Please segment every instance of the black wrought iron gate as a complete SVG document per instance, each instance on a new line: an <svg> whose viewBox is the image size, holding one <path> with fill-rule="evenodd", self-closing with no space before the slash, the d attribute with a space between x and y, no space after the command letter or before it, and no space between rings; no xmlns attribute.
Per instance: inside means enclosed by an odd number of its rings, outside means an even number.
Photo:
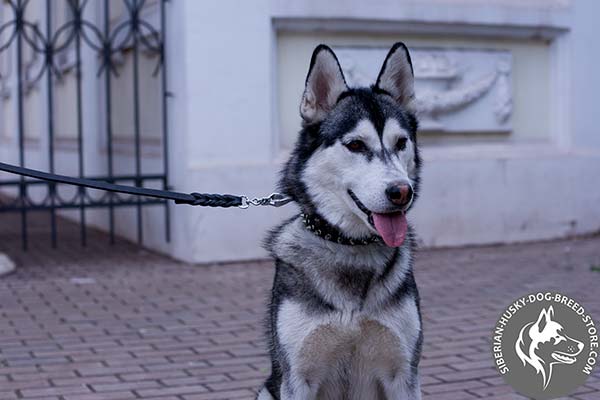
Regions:
<svg viewBox="0 0 600 400"><path fill-rule="evenodd" d="M4 95L14 96L15 106L13 115L19 166L26 166L35 160L28 160L28 143L25 130L26 119L37 119L44 128L47 171L53 174L58 166L56 109L57 101L56 86L70 61L75 83L75 108L69 112L75 113L76 135L73 139L76 164L70 175L142 187L169 188L168 173L168 138L166 65L165 60L166 0L9 0L0 2L3 8L0 21L0 62L0 93L0 106ZM125 196L109 192L98 194L80 186L74 194L68 196L61 192L60 184L21 177L17 179L8 178L0 180L0 190L10 196L0 195L0 213L13 212L19 213L24 249L28 247L28 214L40 211L47 212L49 216L52 246L57 247L57 211L63 209L79 210L81 244L86 246L86 209L107 208L111 243L115 241L115 208L120 207L133 207L137 213L137 235L139 243L143 242L143 207L153 205L164 206L165 232L167 242L170 235L169 207L166 200ZM157 58L153 75L159 82L161 123L159 137L160 173L145 174L143 170L140 76L140 56L150 54ZM122 53L130 54L131 63L122 68L130 68L131 101L125 113L131 116L133 129L131 143L133 167L129 174L116 173L113 90L112 80L119 76L117 64ZM84 81L93 74L103 91L103 109L98 115L104 126L103 151L100 157L105 157L106 173L102 176L87 176L84 146L88 145L83 121L89 113L99 110L84 110ZM26 110L26 94L34 84L43 86L45 91L44 112L30 115ZM98 70L84 71L82 60L82 49L92 49L96 53ZM119 7L123 13L117 20L111 19L111 7ZM149 7L154 7L153 24L144 18ZM40 186L44 192L40 199L35 199L30 195L33 190L40 191ZM0 124L8 118L6 108L0 108ZM62 22L56 25L56 12L61 12ZM11 88L5 88L11 80L16 84Z"/></svg>

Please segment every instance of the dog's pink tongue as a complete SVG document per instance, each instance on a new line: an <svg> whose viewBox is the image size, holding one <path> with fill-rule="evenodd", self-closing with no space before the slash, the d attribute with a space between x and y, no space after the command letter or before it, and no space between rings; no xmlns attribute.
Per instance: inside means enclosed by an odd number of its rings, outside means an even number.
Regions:
<svg viewBox="0 0 600 400"><path fill-rule="evenodd" d="M377 231L383 239L387 246L392 247L398 247L402 245L406 237L407 227L407 221L404 213L393 213L381 214L373 213L373 221Z"/></svg>

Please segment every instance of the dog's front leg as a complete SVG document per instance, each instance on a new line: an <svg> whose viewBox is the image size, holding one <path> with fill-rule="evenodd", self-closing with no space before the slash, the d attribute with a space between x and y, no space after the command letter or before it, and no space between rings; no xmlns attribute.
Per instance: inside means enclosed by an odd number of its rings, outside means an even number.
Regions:
<svg viewBox="0 0 600 400"><path fill-rule="evenodd" d="M326 325L327 319L326 315L308 312L301 303L290 300L285 300L278 309L278 318L277 331L285 361L286 367L283 372L280 393L281 400L315 400L320 387L336 355L335 350L335 337L331 328Z"/></svg>
<svg viewBox="0 0 600 400"><path fill-rule="evenodd" d="M281 400L315 400L317 395L318 386L316 385L311 386L307 380L296 373L292 374L283 380L281 388L281 395L280 393Z"/></svg>
<svg viewBox="0 0 600 400"><path fill-rule="evenodd" d="M406 377L397 377L394 379L382 379L381 381L387 400L421 400L421 396L420 381L418 376L416 376L409 381L406 380Z"/></svg>

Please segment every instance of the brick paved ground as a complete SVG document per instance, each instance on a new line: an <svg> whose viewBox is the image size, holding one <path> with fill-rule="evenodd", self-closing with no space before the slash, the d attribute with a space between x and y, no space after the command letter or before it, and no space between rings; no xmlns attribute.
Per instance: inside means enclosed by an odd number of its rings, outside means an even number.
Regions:
<svg viewBox="0 0 600 400"><path fill-rule="evenodd" d="M184 265L124 243L110 248L104 235L93 232L88 250L80 249L75 226L62 223L61 251L49 249L45 225L32 228L32 249L23 254L14 228L17 220L3 215L0 227L0 251L9 253L20 267L16 273L0 280L0 399L116 400L121 399L252 399L254 390L269 372L260 323L272 275L272 265L267 262L203 267ZM495 372L489 351L490 331L502 308L518 296L540 289L558 289L579 299L600 320L600 272L593 272L600 263L600 237L522 245L427 251L419 253L416 270L422 294L425 323L425 345L422 365L424 398L432 400L487 399L518 399ZM582 400L600 399L600 376L597 372L572 398Z"/></svg>

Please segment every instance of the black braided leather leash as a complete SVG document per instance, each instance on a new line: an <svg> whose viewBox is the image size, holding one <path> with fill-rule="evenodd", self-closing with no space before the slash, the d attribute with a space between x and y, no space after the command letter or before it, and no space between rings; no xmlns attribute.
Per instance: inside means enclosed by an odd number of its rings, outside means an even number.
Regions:
<svg viewBox="0 0 600 400"><path fill-rule="evenodd" d="M267 197L249 199L247 196L231 195L227 194L185 193L139 187L128 186L109 183L104 181L81 178L77 178L61 175L48 173L40 171L12 165L4 163L0 163L0 171L6 172L52 182L89 188L119 193L156 198L173 201L177 204L185 204L194 206L217 207L226 208L233 207L237 207L245 209L251 205L256 206L269 206L280 207L292 201L289 197L283 195L278 193L274 193Z"/></svg>

